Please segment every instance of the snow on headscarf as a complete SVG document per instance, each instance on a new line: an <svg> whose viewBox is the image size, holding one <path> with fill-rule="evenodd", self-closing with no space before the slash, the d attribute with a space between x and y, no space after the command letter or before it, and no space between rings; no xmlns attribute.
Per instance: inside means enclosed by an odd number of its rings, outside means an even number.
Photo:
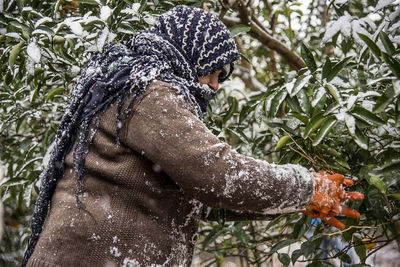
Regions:
<svg viewBox="0 0 400 267"><path fill-rule="evenodd" d="M175 89L187 99L194 98L198 106L198 114L201 119L209 101L215 94L207 85L199 83L199 77L215 72L228 64L230 68L228 75L222 78L220 82L227 78L233 70L233 62L239 58L235 43L229 31L225 26L216 16L201 9L187 6L177 6L159 17L157 23L149 30L140 32L124 45L116 43L111 44L105 47L103 52L95 54L84 68L70 99L57 132L55 143L49 163L41 178L41 187L31 221L31 235L22 265L26 264L33 251L42 230L48 211L51 198L58 182L63 176L65 156L70 152L75 142L74 159L74 172L77 179L76 199L79 207L83 206L79 198L84 189L83 182L85 158L89 150L89 145L93 135L89 136L89 123L95 118L95 129L101 115L112 103L117 102L116 123L116 143L119 144L119 130L122 124L121 118L131 112L134 102L138 95L144 92L149 84L156 80L164 81L172 84ZM122 111L123 104L128 95L130 101L128 107Z"/></svg>

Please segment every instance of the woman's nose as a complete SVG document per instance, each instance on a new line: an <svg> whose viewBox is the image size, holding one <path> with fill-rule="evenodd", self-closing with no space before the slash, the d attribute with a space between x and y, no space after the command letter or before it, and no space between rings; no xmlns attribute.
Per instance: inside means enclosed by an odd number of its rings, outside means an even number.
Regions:
<svg viewBox="0 0 400 267"><path fill-rule="evenodd" d="M215 91L217 91L219 86L218 79L213 79L207 84Z"/></svg>

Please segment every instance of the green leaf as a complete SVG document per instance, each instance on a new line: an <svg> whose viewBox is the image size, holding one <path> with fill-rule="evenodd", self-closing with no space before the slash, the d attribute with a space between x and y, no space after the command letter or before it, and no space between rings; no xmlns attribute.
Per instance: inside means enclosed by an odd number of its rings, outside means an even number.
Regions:
<svg viewBox="0 0 400 267"><path fill-rule="evenodd" d="M46 102L54 98L54 96L60 94L63 90L64 92L64 88L60 87L52 89L46 96L45 99Z"/></svg>
<svg viewBox="0 0 400 267"><path fill-rule="evenodd" d="M380 58L381 54L381 50L379 48L375 43L375 42L371 40L368 36L364 35L365 34L358 33L359 36L367 45L377 58Z"/></svg>
<svg viewBox="0 0 400 267"><path fill-rule="evenodd" d="M207 235L202 243L202 248L203 250L208 247L208 245L217 239L225 230L226 229L221 228L221 226L215 228Z"/></svg>
<svg viewBox="0 0 400 267"><path fill-rule="evenodd" d="M310 50L302 43L301 48L301 56L308 68L311 72L312 72L316 71L317 67L315 61L315 60Z"/></svg>
<svg viewBox="0 0 400 267"><path fill-rule="evenodd" d="M374 175L370 175L368 181L369 179L369 183L373 185L377 188L383 193L386 193L387 187L387 186L383 180L382 180L378 177Z"/></svg>
<svg viewBox="0 0 400 267"><path fill-rule="evenodd" d="M374 187L370 188L368 188L367 195L367 201L369 202L369 206L372 207L373 215L378 218L383 218L388 215L388 211L384 208L386 205L384 197L380 190Z"/></svg>
<svg viewBox="0 0 400 267"><path fill-rule="evenodd" d="M14 46L10 52L9 61L9 67L12 68L20 51L22 46L23 46L24 42L21 41L21 42Z"/></svg>
<svg viewBox="0 0 400 267"><path fill-rule="evenodd" d="M378 171L381 175L389 173L395 171L400 171L400 162L398 161L393 161L393 162L387 165Z"/></svg>
<svg viewBox="0 0 400 267"><path fill-rule="evenodd" d="M300 114L298 113L293 112L292 115L292 116L296 118L305 124L309 123L308 122L308 117Z"/></svg>
<svg viewBox="0 0 400 267"><path fill-rule="evenodd" d="M352 261L349 255L347 254L342 254L342 256L340 258L341 261L347 263L351 263Z"/></svg>
<svg viewBox="0 0 400 267"><path fill-rule="evenodd" d="M13 74L12 76L11 70L8 70L4 77L4 81L6 85L8 85L12 82L13 78Z"/></svg>
<svg viewBox="0 0 400 267"><path fill-rule="evenodd" d="M267 125L272 128L280 128L293 135L295 135L296 134L294 130L286 125L286 124L281 123L269 122L268 121Z"/></svg>
<svg viewBox="0 0 400 267"><path fill-rule="evenodd" d="M301 217L296 223L293 230L293 233L298 240L303 237L304 234L308 229L310 227L311 217L307 216L301 216Z"/></svg>
<svg viewBox="0 0 400 267"><path fill-rule="evenodd" d="M325 137L336 123L336 119L333 117L329 117L329 118L325 120L313 141L312 144L314 146L318 145Z"/></svg>
<svg viewBox="0 0 400 267"><path fill-rule="evenodd" d="M328 90L330 93L334 98L338 104L341 104L341 99L340 92L333 86L329 84L326 84L325 86Z"/></svg>
<svg viewBox="0 0 400 267"><path fill-rule="evenodd" d="M326 93L322 95L322 96L314 107L312 112L314 115L321 112L325 105L327 97L326 98ZM313 104L315 100L313 98L312 102ZM323 90L326 92L324 88Z"/></svg>
<svg viewBox="0 0 400 267"><path fill-rule="evenodd" d="M353 41L350 39L346 39L344 38L341 44L341 48L343 53L346 54L348 53L353 46Z"/></svg>
<svg viewBox="0 0 400 267"><path fill-rule="evenodd" d="M379 34L379 36L385 49L388 55L389 54L391 57L395 52L395 48L392 42L389 38L388 36L385 32L381 31Z"/></svg>
<svg viewBox="0 0 400 267"><path fill-rule="evenodd" d="M400 200L400 193L391 193L393 194L388 194L388 196L394 197Z"/></svg>
<svg viewBox="0 0 400 267"><path fill-rule="evenodd" d="M373 109L373 113L379 113L383 112L388 105L393 101L395 94L393 86L388 86L384 94L381 95L377 100L375 105Z"/></svg>
<svg viewBox="0 0 400 267"><path fill-rule="evenodd" d="M238 109L238 102L236 98L232 97L228 97L227 101L229 105L229 109L225 116L223 118L223 123L224 123L230 119Z"/></svg>
<svg viewBox="0 0 400 267"><path fill-rule="evenodd" d="M235 25L231 28L229 29L232 36L234 37L242 33L244 33L250 31L251 28L249 26L242 24L237 24Z"/></svg>
<svg viewBox="0 0 400 267"><path fill-rule="evenodd" d="M286 136L281 137L277 143L275 150L277 151L279 150L291 141L291 137L286 135Z"/></svg>
<svg viewBox="0 0 400 267"><path fill-rule="evenodd" d="M400 80L400 63L399 61L388 54L384 52L382 52L382 57L385 62L386 63L387 63L389 67L392 71L394 75L398 77Z"/></svg>
<svg viewBox="0 0 400 267"><path fill-rule="evenodd" d="M297 260L301 255L302 257L302 253L301 249L298 249L293 251L291 256L292 264L294 265Z"/></svg>
<svg viewBox="0 0 400 267"><path fill-rule="evenodd" d="M65 42L65 38L61 36L57 35L56 34L53 38L53 43L58 44L63 44Z"/></svg>
<svg viewBox="0 0 400 267"><path fill-rule="evenodd" d="M214 218L215 218L218 224L222 227L225 225L226 219L226 209L220 208L222 209L213 208L212 210Z"/></svg>
<svg viewBox="0 0 400 267"><path fill-rule="evenodd" d="M14 178L7 180L3 180L0 185L0 189L1 187L14 186L24 184L30 182L27 179L23 178Z"/></svg>
<svg viewBox="0 0 400 267"><path fill-rule="evenodd" d="M343 68L347 66L347 65L350 61L353 58L351 57L346 57L346 58L339 62L333 66L331 71L329 72L327 76L327 80L328 82L332 80Z"/></svg>
<svg viewBox="0 0 400 267"><path fill-rule="evenodd" d="M325 144L319 144L319 146L322 150L330 155L331 155L335 157L341 157L340 153L334 148L329 146Z"/></svg>
<svg viewBox="0 0 400 267"><path fill-rule="evenodd" d="M296 240L298 239L285 239L280 241L274 245L272 247L268 253L268 254L272 254L279 250L280 249L290 245L298 241Z"/></svg>
<svg viewBox="0 0 400 267"><path fill-rule="evenodd" d="M361 239L354 235L353 237L356 244L361 244L359 245L354 247L356 252L359 257L362 263L365 259L366 255L366 249L364 245L361 240Z"/></svg>
<svg viewBox="0 0 400 267"><path fill-rule="evenodd" d="M369 124L375 126L380 126L386 123L380 118L371 112L367 110L362 107L358 106L357 106L355 107L354 107L352 111L351 110L352 115L360 119Z"/></svg>
<svg viewBox="0 0 400 267"><path fill-rule="evenodd" d="M335 102L330 103L326 108L324 114L327 115L332 113L339 108L339 103L335 101Z"/></svg>
<svg viewBox="0 0 400 267"><path fill-rule="evenodd" d="M84 4L97 5L99 4L94 0L76 0L76 2Z"/></svg>
<svg viewBox="0 0 400 267"><path fill-rule="evenodd" d="M394 118L395 122L394 126L396 127L400 127L400 97L399 99L398 97L397 102L395 106L395 116Z"/></svg>
<svg viewBox="0 0 400 267"><path fill-rule="evenodd" d="M368 141L365 135L360 131L358 127L356 127L354 135L352 135L353 139L357 144L357 145L366 150L368 149Z"/></svg>
<svg viewBox="0 0 400 267"><path fill-rule="evenodd" d="M140 3L140 7L138 11L140 13L142 13L145 9L147 5L147 0L141 0Z"/></svg>
<svg viewBox="0 0 400 267"><path fill-rule="evenodd" d="M291 97L292 97L298 93L309 81L313 76L311 75L301 75L299 76L298 76L291 90L288 90L289 93Z"/></svg>
<svg viewBox="0 0 400 267"><path fill-rule="evenodd" d="M285 100L287 93L287 91L283 90L279 92L278 92L271 101L271 105L268 114L269 117L275 117L279 110L279 108L284 100Z"/></svg>
<svg viewBox="0 0 400 267"><path fill-rule="evenodd" d="M309 99L304 88L297 93L297 97L299 102L299 104L302 109L306 114L310 114L310 110L311 108L310 104Z"/></svg>
<svg viewBox="0 0 400 267"><path fill-rule="evenodd" d="M33 188L33 184L30 184L24 188L23 198L25 202L26 207L30 207L32 198L32 194L31 193Z"/></svg>
<svg viewBox="0 0 400 267"><path fill-rule="evenodd" d="M251 112L255 110L259 103L250 104L250 102L246 104L242 109L239 116L239 122L242 122Z"/></svg>
<svg viewBox="0 0 400 267"><path fill-rule="evenodd" d="M239 223L237 223L233 228L233 232L232 232L235 237L244 244L248 244L247 243L250 239L249 235L243 230L243 226L247 224L248 223L241 222Z"/></svg>
<svg viewBox="0 0 400 267"><path fill-rule="evenodd" d="M290 262L290 258L288 254L284 253L278 253L278 258L281 263L285 266L289 266Z"/></svg>
<svg viewBox="0 0 400 267"><path fill-rule="evenodd" d="M293 98L288 95L287 95L285 99L285 101L290 109L298 113L302 113L302 111L299 104L297 97L293 97Z"/></svg>
<svg viewBox="0 0 400 267"><path fill-rule="evenodd" d="M314 251L315 247L315 244L311 239L307 241L302 243L301 246L301 254L305 256L306 257L307 257Z"/></svg>
<svg viewBox="0 0 400 267"><path fill-rule="evenodd" d="M315 116L311 118L310 122L307 124L303 134L303 139L307 139L310 133L314 132L326 119L325 117L324 119L323 113L320 113Z"/></svg>
<svg viewBox="0 0 400 267"><path fill-rule="evenodd" d="M349 164L341 157L337 157L336 156L335 161L345 168L349 170L350 168Z"/></svg>
<svg viewBox="0 0 400 267"><path fill-rule="evenodd" d="M332 69L332 65L330 60L328 56L324 65L323 64L322 73L322 79L327 78Z"/></svg>

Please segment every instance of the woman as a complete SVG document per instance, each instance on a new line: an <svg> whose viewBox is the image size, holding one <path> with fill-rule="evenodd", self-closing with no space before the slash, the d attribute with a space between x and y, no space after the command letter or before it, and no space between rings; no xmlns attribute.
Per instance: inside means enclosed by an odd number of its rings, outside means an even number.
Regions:
<svg viewBox="0 0 400 267"><path fill-rule="evenodd" d="M341 200L361 198L361 196L348 195L342 190L343 176L332 182L323 175L318 179L313 179L313 174L300 166L271 164L238 154L212 134L201 121L202 115L221 82L228 78L233 70L233 62L239 58L234 41L227 28L214 15L193 7L177 6L160 17L155 26L147 31L142 31L124 45L111 44L100 54L95 55L83 71L61 123L50 163L43 175L41 190L32 219L32 233L23 263L29 266L186 266L190 265L203 204L213 207L229 209L233 219L255 217L267 218L271 214L305 210L310 215L324 217L337 215ZM328 185L336 195L324 189ZM346 213L356 217L357 213Z"/></svg>

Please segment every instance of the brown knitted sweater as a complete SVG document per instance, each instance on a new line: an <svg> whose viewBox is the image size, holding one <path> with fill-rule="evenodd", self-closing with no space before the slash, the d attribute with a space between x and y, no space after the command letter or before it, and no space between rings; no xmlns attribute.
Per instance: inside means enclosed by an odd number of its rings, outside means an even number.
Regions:
<svg viewBox="0 0 400 267"><path fill-rule="evenodd" d="M58 184L44 228L27 266L190 266L199 221L203 203L211 207L224 208L235 211L242 220L248 212L265 215L303 210L311 198L313 189L312 176L307 170L299 166L270 164L237 153L211 133L195 114L193 103L188 103L169 84L162 82L153 82L136 102L131 117L127 118L121 130L121 145L117 148L115 140L115 117L116 105L112 105L103 115L86 159L84 182L86 190L82 199L84 208L79 209L76 204L75 194L76 182L72 169L72 153L67 155L64 177Z"/></svg>

